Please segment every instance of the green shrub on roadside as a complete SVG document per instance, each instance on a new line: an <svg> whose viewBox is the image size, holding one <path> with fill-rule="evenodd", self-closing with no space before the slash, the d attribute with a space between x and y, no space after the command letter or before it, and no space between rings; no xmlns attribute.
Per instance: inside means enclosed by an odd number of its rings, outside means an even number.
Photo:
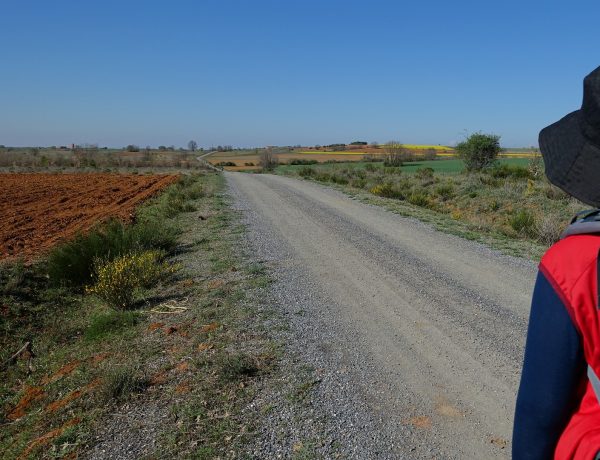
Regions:
<svg viewBox="0 0 600 460"><path fill-rule="evenodd" d="M386 181L386 183L376 185L370 189L370 193L378 196L397 199L403 200L406 197L390 183Z"/></svg>
<svg viewBox="0 0 600 460"><path fill-rule="evenodd" d="M174 272L176 268L161 260L162 254L158 251L146 251L139 253L127 254L108 261L97 259L94 269L97 281L91 286L86 287L86 293L96 295L114 309L123 310L130 308L141 289L149 287L166 275Z"/></svg>
<svg viewBox="0 0 600 460"><path fill-rule="evenodd" d="M519 179L528 179L532 178L531 171L530 173L529 169L521 166L506 164L497 164L487 170L488 174L495 178L510 178L508 177Z"/></svg>
<svg viewBox="0 0 600 460"><path fill-rule="evenodd" d="M434 171L432 168L428 167L426 168L422 168L418 169L415 173L415 175L418 179L425 180L432 179L434 176Z"/></svg>
<svg viewBox="0 0 600 460"><path fill-rule="evenodd" d="M163 219L147 216L135 224L129 226L118 220L112 220L85 234L80 234L70 241L52 250L49 254L47 264L47 271L51 284L75 287L87 285L92 281L94 264L97 259L107 260L127 253L149 249L159 249L168 251L174 248L177 242L178 229Z"/></svg>
<svg viewBox="0 0 600 460"><path fill-rule="evenodd" d="M533 215L527 210L522 209L510 216L509 220L509 224L514 231L523 236L533 236L535 232L535 220Z"/></svg>
<svg viewBox="0 0 600 460"><path fill-rule="evenodd" d="M307 166L305 166L299 169L298 174L302 177L311 177L315 175L316 173L315 169Z"/></svg>
<svg viewBox="0 0 600 460"><path fill-rule="evenodd" d="M455 192L454 190L454 186L451 184L441 184L436 187L435 190L436 195L440 197L443 201L446 201L454 197Z"/></svg>
<svg viewBox="0 0 600 460"><path fill-rule="evenodd" d="M412 204L417 206L424 207L429 207L430 205L430 200L428 195L423 192L413 192L408 196L407 201Z"/></svg>

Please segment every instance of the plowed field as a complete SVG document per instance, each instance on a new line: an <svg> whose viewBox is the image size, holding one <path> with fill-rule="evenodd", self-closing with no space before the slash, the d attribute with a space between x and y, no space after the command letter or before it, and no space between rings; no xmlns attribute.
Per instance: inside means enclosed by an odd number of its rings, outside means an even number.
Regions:
<svg viewBox="0 0 600 460"><path fill-rule="evenodd" d="M88 230L97 223L111 217L127 220L132 218L135 207L178 179L178 175L149 175L145 176L109 174L0 174L0 259L22 257L26 260L32 260L59 242L74 236L78 232Z"/></svg>

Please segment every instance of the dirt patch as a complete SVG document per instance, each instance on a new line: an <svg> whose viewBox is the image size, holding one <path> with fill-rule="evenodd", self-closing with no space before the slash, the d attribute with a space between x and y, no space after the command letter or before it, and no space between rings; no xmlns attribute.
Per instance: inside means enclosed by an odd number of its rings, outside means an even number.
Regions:
<svg viewBox="0 0 600 460"><path fill-rule="evenodd" d="M0 174L0 259L10 259L22 257L29 262L62 241L69 239L79 232L88 230L100 221L113 217L128 220L132 219L134 209L142 202L177 180L178 175L145 175L93 174Z"/></svg>
<svg viewBox="0 0 600 460"><path fill-rule="evenodd" d="M40 383L45 386L58 380L67 375L71 374L74 370L80 366L81 362L80 360L75 360L64 365L57 371L51 375L43 377Z"/></svg>
<svg viewBox="0 0 600 460"><path fill-rule="evenodd" d="M150 331L151 332L161 328L164 327L164 323L158 322L152 322L148 327L148 331Z"/></svg>
<svg viewBox="0 0 600 460"><path fill-rule="evenodd" d="M425 429L430 429L432 425L431 420L429 417L425 416L417 416L408 420L408 424L412 425L418 428Z"/></svg>
<svg viewBox="0 0 600 460"><path fill-rule="evenodd" d="M25 459L37 448L47 444L54 439L59 436L70 427L78 424L81 420L78 418L74 418L64 424L60 427L53 430L30 442L28 446L18 458L20 460Z"/></svg>
<svg viewBox="0 0 600 460"><path fill-rule="evenodd" d="M65 397L51 403L46 407L46 412L54 412L64 407L72 401L78 399L92 389L96 387L100 383L100 379L96 379L89 384L82 388L74 391L70 393Z"/></svg>
<svg viewBox="0 0 600 460"><path fill-rule="evenodd" d="M219 326L219 324L215 322L202 326L203 327L199 330L204 333L210 332L216 330Z"/></svg>
<svg viewBox="0 0 600 460"><path fill-rule="evenodd" d="M22 417L26 414L26 410L30 407L31 404L37 401L42 399L45 395L42 387L38 386L26 387L23 395L17 404L13 409L7 416L8 419L12 421L16 420Z"/></svg>

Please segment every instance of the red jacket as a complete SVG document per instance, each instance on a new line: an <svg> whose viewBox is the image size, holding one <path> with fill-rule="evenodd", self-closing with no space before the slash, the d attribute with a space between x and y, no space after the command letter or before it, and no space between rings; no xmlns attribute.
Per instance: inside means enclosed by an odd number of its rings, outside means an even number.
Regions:
<svg viewBox="0 0 600 460"><path fill-rule="evenodd" d="M598 291L598 257L600 249L600 234L584 234L569 236L552 246L541 260L540 269L559 295L580 335L586 362L596 374L600 376L600 325ZM581 402L571 417L559 440L555 453L555 460L575 459L593 460L600 449L600 404L590 380L585 380L583 384Z"/></svg>

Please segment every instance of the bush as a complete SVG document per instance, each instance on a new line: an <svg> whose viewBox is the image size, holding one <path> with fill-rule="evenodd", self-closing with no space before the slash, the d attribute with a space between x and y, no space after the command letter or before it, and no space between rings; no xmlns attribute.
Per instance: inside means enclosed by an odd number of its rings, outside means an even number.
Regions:
<svg viewBox="0 0 600 460"><path fill-rule="evenodd" d="M436 195L438 196L444 201L451 199L454 195L454 186L451 184L444 184L437 186L435 190Z"/></svg>
<svg viewBox="0 0 600 460"><path fill-rule="evenodd" d="M462 158L468 171L478 171L490 166L493 164L501 150L499 142L500 136L489 134L475 133L470 136L464 141L458 144L455 149L458 156Z"/></svg>
<svg viewBox="0 0 600 460"><path fill-rule="evenodd" d="M311 165L316 164L319 162L317 160L297 159L293 159L287 164L292 165Z"/></svg>
<svg viewBox="0 0 600 460"><path fill-rule="evenodd" d="M309 167L302 167L298 172L298 174L302 177L310 177L314 176L316 172L313 168Z"/></svg>
<svg viewBox="0 0 600 460"><path fill-rule="evenodd" d="M386 182L387 183L380 184L375 186L370 189L370 193L375 195L389 198L393 198L402 200L406 197L390 183Z"/></svg>
<svg viewBox="0 0 600 460"><path fill-rule="evenodd" d="M492 177L497 178L508 178L510 177L520 179L527 179L532 177L530 172L528 168L523 167L515 165L501 164L500 165L496 165L488 170L488 172Z"/></svg>
<svg viewBox="0 0 600 460"><path fill-rule="evenodd" d="M422 207L429 207L430 205L430 201L428 195L422 192L414 192L408 196L408 202L414 205Z"/></svg>
<svg viewBox="0 0 600 460"><path fill-rule="evenodd" d="M273 170L277 166L278 162L276 157L273 153L272 149L266 148L261 151L259 158L259 163L260 167L264 170Z"/></svg>
<svg viewBox="0 0 600 460"><path fill-rule="evenodd" d="M550 246L559 240L561 235L564 230L564 221L557 216L553 215L546 215L535 219L535 227L536 239L545 245Z"/></svg>
<svg viewBox="0 0 600 460"><path fill-rule="evenodd" d="M77 287L89 284L93 281L94 265L98 258L106 261L124 254L149 249L159 249L167 251L173 249L177 242L178 230L172 225L166 222L157 209L149 209L136 224L128 226L117 220L112 220L94 229L86 234L80 234L72 240L52 250L49 254L46 268L51 284L55 286L63 285Z"/></svg>
<svg viewBox="0 0 600 460"><path fill-rule="evenodd" d="M95 284L86 288L86 293L95 295L104 301L111 307L118 310L123 310L131 307L137 295L141 289L149 287L158 281L167 274L174 272L176 268L161 260L162 254L158 251L146 251L139 253L127 254L109 261L98 259L95 264L94 268L96 280Z"/></svg>
<svg viewBox="0 0 600 460"><path fill-rule="evenodd" d="M434 170L429 167L425 167L427 168L422 168L418 169L415 173L415 176L419 179L424 180L428 180L433 178L434 176Z"/></svg>
<svg viewBox="0 0 600 460"><path fill-rule="evenodd" d="M529 211L525 210L520 210L509 218L509 223L513 230L514 230L519 234L523 236L534 236L535 226L535 220L533 215Z"/></svg>

